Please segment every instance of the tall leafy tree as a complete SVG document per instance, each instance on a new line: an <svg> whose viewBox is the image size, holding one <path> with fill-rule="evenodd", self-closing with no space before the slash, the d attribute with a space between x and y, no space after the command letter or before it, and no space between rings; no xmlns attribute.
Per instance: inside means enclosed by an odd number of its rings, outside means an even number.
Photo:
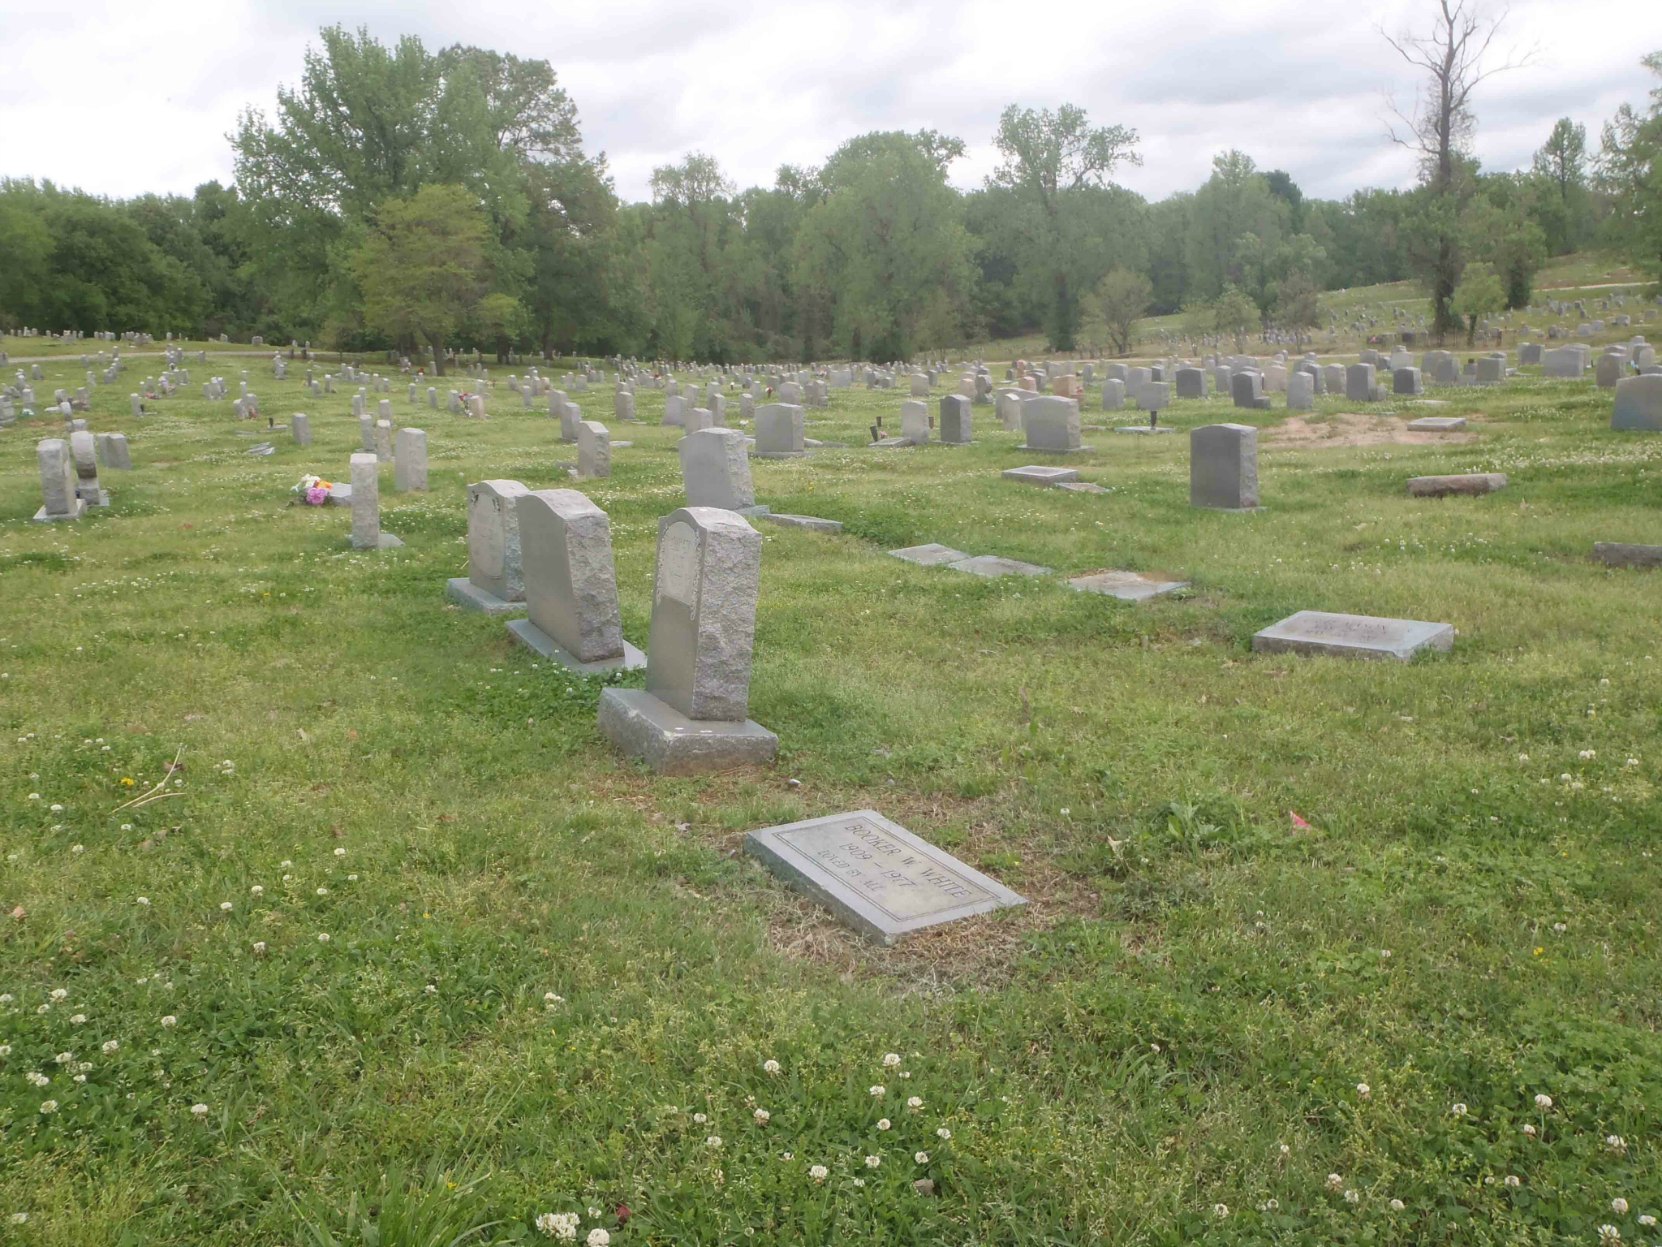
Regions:
<svg viewBox="0 0 1662 1247"><path fill-rule="evenodd" d="M1545 144L1534 154L1532 167L1545 192L1538 215L1552 255L1571 253L1585 236L1588 219L1588 165L1586 128L1562 117L1556 123Z"/></svg>
<svg viewBox="0 0 1662 1247"><path fill-rule="evenodd" d="M1598 168L1599 181L1610 197L1611 212L1608 224L1610 242L1626 257L1657 280L1662 280L1662 185L1662 84L1650 91L1650 105L1644 112L1624 103L1604 129ZM1645 67L1662 79L1662 50L1642 58Z"/></svg>

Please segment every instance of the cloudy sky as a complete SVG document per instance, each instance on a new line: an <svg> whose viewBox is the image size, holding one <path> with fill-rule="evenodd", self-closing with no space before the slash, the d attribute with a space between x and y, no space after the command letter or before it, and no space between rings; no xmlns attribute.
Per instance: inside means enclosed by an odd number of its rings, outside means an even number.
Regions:
<svg viewBox="0 0 1662 1247"><path fill-rule="evenodd" d="M0 0L0 175L45 178L109 196L188 191L207 179L231 180L229 133L244 106L269 110L278 84L298 82L304 51L322 24L362 25L386 42L413 33L434 49L459 41L550 61L576 102L589 150L606 152L623 198L646 199L650 170L695 149L712 153L739 184L770 184L780 163L817 164L844 139L869 130L934 128L964 138L970 154L951 171L959 185L974 186L997 164L991 138L1004 105L1082 105L1094 121L1136 128L1144 163L1117 180L1153 199L1200 184L1215 152L1238 146L1265 168L1286 168L1310 196L1339 197L1360 186L1402 186L1413 180L1413 160L1385 137L1389 98L1410 106L1417 83L1379 34L1426 27L1434 0L1372 0L1335 4L1295 0L1153 0L1144 4L1010 3L1006 0L606 0L585 4L428 3L423 0L170 0L166 4ZM1641 102L1652 83L1637 58L1662 46L1658 0L1515 0L1496 45L1499 59L1533 50L1534 61L1479 88L1477 151L1486 169L1524 166L1560 115L1587 124L1590 140L1622 101Z"/></svg>

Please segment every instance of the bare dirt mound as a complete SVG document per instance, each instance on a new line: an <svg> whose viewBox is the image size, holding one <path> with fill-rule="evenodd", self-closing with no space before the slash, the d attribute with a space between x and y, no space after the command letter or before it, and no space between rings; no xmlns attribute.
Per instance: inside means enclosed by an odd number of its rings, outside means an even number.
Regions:
<svg viewBox="0 0 1662 1247"><path fill-rule="evenodd" d="M1476 440L1473 432L1442 433L1409 431L1406 418L1356 413L1342 413L1332 417L1314 421L1296 415L1290 416L1281 424L1264 430L1264 440L1269 446L1299 448L1334 448L1400 445L1457 444Z"/></svg>

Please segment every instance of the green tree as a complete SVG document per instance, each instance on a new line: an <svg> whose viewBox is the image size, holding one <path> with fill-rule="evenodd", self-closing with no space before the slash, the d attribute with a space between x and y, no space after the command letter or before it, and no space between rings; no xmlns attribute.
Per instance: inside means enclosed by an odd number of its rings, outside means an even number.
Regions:
<svg viewBox="0 0 1662 1247"><path fill-rule="evenodd" d="M1115 354L1123 355L1130 353L1135 323L1147 310L1153 295L1152 284L1144 274L1121 267L1110 270L1096 286L1091 302L1095 321L1103 325Z"/></svg>
<svg viewBox="0 0 1662 1247"><path fill-rule="evenodd" d="M1533 172L1543 187L1541 223L1551 255L1562 255L1574 252L1585 236L1588 216L1588 166L1585 127L1562 117L1556 123L1546 142L1533 156Z"/></svg>
<svg viewBox="0 0 1662 1247"><path fill-rule="evenodd" d="M1643 113L1624 103L1615 117L1604 128L1598 170L1598 180L1610 197L1611 211L1607 224L1611 244L1638 267L1662 281L1662 187L1662 85L1651 90L1649 110ZM1644 66L1662 78L1662 50L1643 57Z"/></svg>
<svg viewBox="0 0 1662 1247"><path fill-rule="evenodd" d="M1092 128L1083 109L1067 103L1054 112L1009 106L1001 116L995 142L1003 161L989 183L1013 191L1013 201L1023 207L1022 226L1033 246L1031 260L1049 287L1047 329L1053 349L1071 351L1076 343L1081 289L1090 289L1113 261L1105 255L1097 272L1085 272L1080 282L1081 259L1088 241L1103 239L1103 232L1091 229L1090 189L1106 190L1109 176L1119 163L1139 164L1136 131L1117 125Z"/></svg>
<svg viewBox="0 0 1662 1247"><path fill-rule="evenodd" d="M1467 264L1451 300L1451 309L1455 315L1465 318L1467 325L1467 345L1474 345L1479 319L1483 316L1499 311L1507 305L1505 287L1500 277L1488 263L1478 261Z"/></svg>
<svg viewBox="0 0 1662 1247"><path fill-rule="evenodd" d="M1482 192L1469 203L1461 225L1464 236L1462 251L1485 264L1500 278L1505 293L1504 306L1515 309L1528 307L1532 295L1534 278L1547 254L1546 234L1529 213L1530 189L1526 179L1503 175L1482 180Z"/></svg>
<svg viewBox="0 0 1662 1247"><path fill-rule="evenodd" d="M488 219L478 199L465 186L426 185L411 196L385 200L352 259L353 275L362 294L365 322L395 339L417 339L432 347L436 375L444 375L446 341L470 319L488 289L486 256L490 235Z"/></svg>

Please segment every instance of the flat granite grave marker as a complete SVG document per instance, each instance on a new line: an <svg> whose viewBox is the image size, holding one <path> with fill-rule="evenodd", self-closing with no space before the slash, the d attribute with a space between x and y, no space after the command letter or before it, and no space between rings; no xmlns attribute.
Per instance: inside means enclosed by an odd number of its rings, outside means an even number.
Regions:
<svg viewBox="0 0 1662 1247"><path fill-rule="evenodd" d="M1407 430L1418 432L1452 432L1464 430L1467 426L1467 419L1462 417L1428 416L1418 418L1408 423Z"/></svg>
<svg viewBox="0 0 1662 1247"><path fill-rule="evenodd" d="M1032 577L1051 574L1049 568L1001 556L982 555L962 559L947 565L953 570L991 579L1014 575Z"/></svg>
<svg viewBox="0 0 1662 1247"><path fill-rule="evenodd" d="M469 576L449 579L447 583L447 597L466 608L494 615L524 610L524 583L516 502L530 491L519 481L495 479L468 485L468 534Z"/></svg>
<svg viewBox="0 0 1662 1247"><path fill-rule="evenodd" d="M970 557L967 553L936 543L929 543L888 552L892 556L922 566L932 566L960 562Z"/></svg>
<svg viewBox="0 0 1662 1247"><path fill-rule="evenodd" d="M862 810L749 832L744 847L784 880L829 907L842 922L888 945L917 930L1026 903L1024 898L872 810Z"/></svg>
<svg viewBox="0 0 1662 1247"><path fill-rule="evenodd" d="M508 622L508 631L528 648L580 675L644 667L646 656L625 641L622 634L608 515L578 490L529 491L517 501L527 618Z"/></svg>
<svg viewBox="0 0 1662 1247"><path fill-rule="evenodd" d="M1424 648L1447 653L1453 649L1455 630L1451 624L1313 611L1301 611L1255 634L1252 645L1255 652L1274 653L1285 652L1406 661Z"/></svg>
<svg viewBox="0 0 1662 1247"><path fill-rule="evenodd" d="M1068 585L1076 590L1111 596L1124 601L1140 602L1188 587L1189 582L1148 574L1122 570L1109 570L1069 578Z"/></svg>
<svg viewBox="0 0 1662 1247"><path fill-rule="evenodd" d="M1005 470L1001 474L1003 478L1043 486L1052 486L1068 482L1078 481L1080 478L1078 470L1061 467L1040 465L1028 465Z"/></svg>
<svg viewBox="0 0 1662 1247"><path fill-rule="evenodd" d="M1461 495L1478 495L1490 493L1506 487L1509 479L1502 473L1482 473L1417 477L1408 479L1407 486L1408 494L1413 497L1443 497Z"/></svg>
<svg viewBox="0 0 1662 1247"><path fill-rule="evenodd" d="M662 774L691 774L772 760L777 754L778 737L747 717L762 537L741 515L721 508L690 506L660 520L645 690L605 689L599 703L599 729L616 747Z"/></svg>
<svg viewBox="0 0 1662 1247"><path fill-rule="evenodd" d="M1594 547L1594 558L1611 566L1630 567L1662 567L1662 545L1651 545L1599 542Z"/></svg>

